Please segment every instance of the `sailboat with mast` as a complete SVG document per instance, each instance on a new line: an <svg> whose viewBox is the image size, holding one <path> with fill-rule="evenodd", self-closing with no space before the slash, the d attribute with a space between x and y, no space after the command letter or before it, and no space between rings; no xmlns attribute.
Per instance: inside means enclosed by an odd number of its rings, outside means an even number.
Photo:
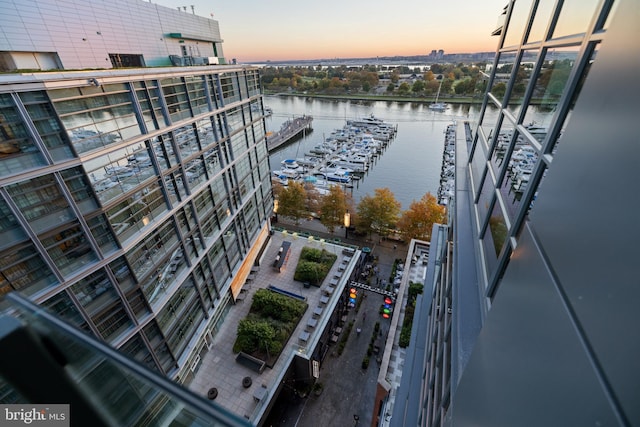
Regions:
<svg viewBox="0 0 640 427"><path fill-rule="evenodd" d="M434 102L429 105L429 109L431 110L438 111L445 111L448 107L449 106L445 103L441 102L438 101L442 84L444 79L440 75L440 82L435 100Z"/></svg>

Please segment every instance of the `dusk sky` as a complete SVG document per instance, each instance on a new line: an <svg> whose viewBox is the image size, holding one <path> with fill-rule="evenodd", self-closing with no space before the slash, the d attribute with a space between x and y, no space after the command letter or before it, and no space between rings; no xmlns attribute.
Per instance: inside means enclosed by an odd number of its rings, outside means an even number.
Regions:
<svg viewBox="0 0 640 427"><path fill-rule="evenodd" d="M440 1L416 0L327 0L316 2L298 2L282 0L236 0L232 1L178 0L151 0L155 3L172 8L187 6L187 13L191 13L192 4L197 15L209 17L219 21L225 59L229 61L235 57L239 63L272 60L345 58L405 55L423 55L442 48L447 53L463 53L496 50L498 39L489 35L497 26L499 15L508 0L446 0Z"/></svg>

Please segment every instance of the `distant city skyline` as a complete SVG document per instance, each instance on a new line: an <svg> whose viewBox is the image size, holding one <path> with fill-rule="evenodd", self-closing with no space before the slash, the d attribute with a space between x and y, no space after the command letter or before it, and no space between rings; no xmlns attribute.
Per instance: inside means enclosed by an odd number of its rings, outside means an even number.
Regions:
<svg viewBox="0 0 640 427"><path fill-rule="evenodd" d="M444 50L446 54L495 51L498 40L490 32L497 27L501 12L508 0L489 0L482 2L463 0L453 0L437 3L412 0L402 0L392 3L379 0L366 1L361 0L349 1L328 0L321 3L297 3L281 0L269 2L255 1L210 3L203 0L151 0L156 4L212 18L219 22L223 43L224 56L229 62L235 58L239 63L248 62L320 59L427 55L433 50Z"/></svg>

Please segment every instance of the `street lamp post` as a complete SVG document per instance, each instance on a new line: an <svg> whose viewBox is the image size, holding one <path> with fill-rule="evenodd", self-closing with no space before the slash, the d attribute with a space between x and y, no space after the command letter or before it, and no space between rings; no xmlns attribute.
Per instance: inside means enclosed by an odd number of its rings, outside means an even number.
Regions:
<svg viewBox="0 0 640 427"><path fill-rule="evenodd" d="M348 210L347 210L344 215L345 236L345 240L348 236L348 228L350 225L350 214Z"/></svg>

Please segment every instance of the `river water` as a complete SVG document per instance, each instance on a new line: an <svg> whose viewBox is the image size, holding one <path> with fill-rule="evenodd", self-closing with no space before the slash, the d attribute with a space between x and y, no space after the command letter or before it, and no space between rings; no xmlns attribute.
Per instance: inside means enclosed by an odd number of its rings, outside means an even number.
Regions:
<svg viewBox="0 0 640 427"><path fill-rule="evenodd" d="M313 131L304 135L304 137L271 153L270 160L272 169L280 169L282 160L292 158L301 158L315 146L322 142L333 130L342 128L348 119L354 119L371 115L384 120L388 123L397 125L397 135L360 181L353 181L352 194L356 205L363 195L373 195L376 188L389 188L400 203L403 210L408 209L412 201L417 201L428 192L436 196L439 184L444 142L444 129L456 119L460 125L463 120L477 121L481 105L452 105L446 112L436 112L429 110L427 104L405 103L386 101L365 102L361 101L337 101L300 97L265 96L265 105L273 109L273 115L266 120L267 130L276 132L287 119L306 114L313 117Z"/></svg>

